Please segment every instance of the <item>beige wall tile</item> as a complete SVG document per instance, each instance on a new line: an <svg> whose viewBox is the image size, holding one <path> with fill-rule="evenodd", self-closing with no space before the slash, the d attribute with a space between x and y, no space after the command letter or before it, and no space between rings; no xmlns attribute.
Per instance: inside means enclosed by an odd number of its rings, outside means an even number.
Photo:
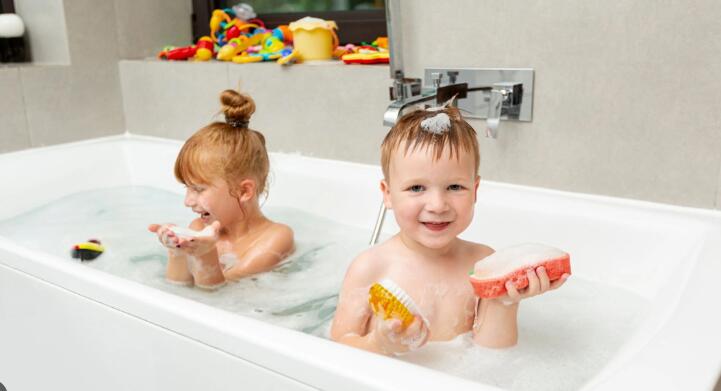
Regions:
<svg viewBox="0 0 721 391"><path fill-rule="evenodd" d="M18 67L0 66L0 104L0 153L10 151L27 148L31 146L29 134L27 127L25 109L22 92L22 86Z"/></svg>
<svg viewBox="0 0 721 391"><path fill-rule="evenodd" d="M34 64L62 64L66 65L70 63L70 57L65 14L63 0L47 0L43 1L31 0L14 0L15 11L22 18L26 28L26 38L30 51L31 59Z"/></svg>
<svg viewBox="0 0 721 391"><path fill-rule="evenodd" d="M64 0L64 6L66 20L71 61L73 67L79 66L100 68L113 67L117 73L117 63L119 56L116 15L113 2L109 0L98 1L94 0ZM116 88L119 92L119 83Z"/></svg>
<svg viewBox="0 0 721 391"><path fill-rule="evenodd" d="M191 1L163 0L146 1L142 0L115 0L114 4L117 17L117 31L120 59L139 59L153 57L166 45L185 46L193 44L191 22L192 5Z"/></svg>
<svg viewBox="0 0 721 391"><path fill-rule="evenodd" d="M257 109L251 121L251 127L261 131L266 135L269 149L274 151L297 152L312 156L379 164L379 147L387 129L382 126L382 115L388 103L388 66L351 66L335 63L311 63L282 67L272 63L229 65L230 86L248 92L256 101Z"/></svg>
<svg viewBox="0 0 721 391"><path fill-rule="evenodd" d="M407 75L421 76L425 66L528 67L535 69L534 119L532 123L503 123L498 140L483 140L483 175L492 180L711 208L716 203L717 173L721 158L721 112L710 103L721 101L721 44L720 3L709 0L689 4L684 2L591 2L495 1L460 0L448 3L423 0L403 4L404 53ZM476 121L473 125L482 130L483 121Z"/></svg>
<svg viewBox="0 0 721 391"><path fill-rule="evenodd" d="M125 129L119 85L117 68L113 67L75 66L70 67L62 66L24 67L20 69L30 134L34 146L54 144L90 138L122 133Z"/></svg>
<svg viewBox="0 0 721 391"><path fill-rule="evenodd" d="M228 64L216 62L205 63L156 61L121 61L120 65L123 103L128 132L181 139L185 139L201 127L213 121L220 109L219 97L222 90L229 88L228 75Z"/></svg>
<svg viewBox="0 0 721 391"><path fill-rule="evenodd" d="M718 185L716 195L716 202L715 206L717 210L718 209L721 210L721 165L719 168L719 174Z"/></svg>

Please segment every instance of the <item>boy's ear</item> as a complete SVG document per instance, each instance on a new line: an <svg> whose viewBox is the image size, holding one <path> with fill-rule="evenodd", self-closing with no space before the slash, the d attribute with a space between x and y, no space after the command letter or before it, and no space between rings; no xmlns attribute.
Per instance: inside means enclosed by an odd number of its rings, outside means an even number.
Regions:
<svg viewBox="0 0 721 391"><path fill-rule="evenodd" d="M386 208L387 209L392 209L392 205L390 195L390 191L389 186L386 180L384 179L380 181L380 189L383 195L383 201Z"/></svg>
<svg viewBox="0 0 721 391"><path fill-rule="evenodd" d="M237 188L237 194L240 201L243 202L249 201L251 199L255 196L256 190L256 184L254 180L248 179L244 179L238 183Z"/></svg>
<svg viewBox="0 0 721 391"><path fill-rule="evenodd" d="M477 193L479 185L480 180L480 176L477 175L474 182L474 204L477 200Z"/></svg>

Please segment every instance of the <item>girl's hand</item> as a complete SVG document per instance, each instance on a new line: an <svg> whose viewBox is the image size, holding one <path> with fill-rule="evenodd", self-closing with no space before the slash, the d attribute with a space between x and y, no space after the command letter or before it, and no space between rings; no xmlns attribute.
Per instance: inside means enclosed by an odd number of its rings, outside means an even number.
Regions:
<svg viewBox="0 0 721 391"><path fill-rule="evenodd" d="M373 332L379 348L383 353L390 354L398 354L403 353L420 348L427 342L430 335L430 331L426 323L420 315L415 314L415 319L408 327L404 329L401 320L394 318L385 319L382 309L374 318L375 325Z"/></svg>
<svg viewBox="0 0 721 391"><path fill-rule="evenodd" d="M159 240L165 247L172 250L178 249L179 239L172 230L172 227L175 227L175 224L150 224L148 227L148 231L156 233Z"/></svg>
<svg viewBox="0 0 721 391"><path fill-rule="evenodd" d="M512 281L507 281L505 285L507 291L506 295L497 298L494 300L498 300L504 304L509 305L517 303L524 299L539 295L558 288L563 285L570 275L565 273L557 280L553 282L550 282L545 267L541 266L533 270L528 270L527 275L529 283L527 287L519 291Z"/></svg>
<svg viewBox="0 0 721 391"><path fill-rule="evenodd" d="M215 249L219 237L218 235L220 228L220 222L216 221L209 226L211 230L202 236L189 237L181 236L176 236L178 240L176 248L193 256L201 256Z"/></svg>

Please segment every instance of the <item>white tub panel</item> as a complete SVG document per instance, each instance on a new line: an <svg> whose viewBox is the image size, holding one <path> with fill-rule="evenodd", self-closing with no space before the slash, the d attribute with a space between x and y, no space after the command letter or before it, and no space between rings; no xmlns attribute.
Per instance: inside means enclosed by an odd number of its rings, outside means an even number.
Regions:
<svg viewBox="0 0 721 391"><path fill-rule="evenodd" d="M309 390L314 389L284 376L118 310L51 284L0 264L0 372L0 381L10 390L39 390L62 389L85 390L225 390L229 384L237 384L240 388L272 390Z"/></svg>

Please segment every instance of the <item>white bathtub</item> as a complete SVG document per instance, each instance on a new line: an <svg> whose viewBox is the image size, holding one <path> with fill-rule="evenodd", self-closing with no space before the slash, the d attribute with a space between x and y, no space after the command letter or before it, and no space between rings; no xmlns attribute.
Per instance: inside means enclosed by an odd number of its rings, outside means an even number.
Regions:
<svg viewBox="0 0 721 391"><path fill-rule="evenodd" d="M103 390L153 389L161 390L264 389L290 390L417 389L479 390L493 387L397 360L360 351L309 335L247 318L89 268L0 237L0 381L9 391L50 389ZM712 389L721 371L721 295L718 290L721 273L721 216L720 212L482 182L475 221L463 237L498 247L524 241L539 241L560 246L572 253L573 278L600 281L627 290L649 302L645 317L603 367L585 383L584 389L602 390L629 389ZM78 191L125 185L150 185L181 193L182 189L170 174L179 142L126 135L0 155L1 220ZM300 207L350 225L367 227L369 236L379 204L379 167L279 154L272 155L273 180L268 205ZM396 228L391 216L384 230L389 234ZM598 322L604 322L605 314L598 314ZM563 295L563 289L551 294Z"/></svg>

